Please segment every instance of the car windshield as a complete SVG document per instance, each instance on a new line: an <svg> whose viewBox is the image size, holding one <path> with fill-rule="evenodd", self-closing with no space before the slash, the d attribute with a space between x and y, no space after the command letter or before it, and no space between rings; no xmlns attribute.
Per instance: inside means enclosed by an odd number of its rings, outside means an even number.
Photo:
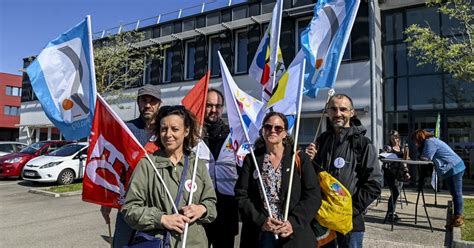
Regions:
<svg viewBox="0 0 474 248"><path fill-rule="evenodd" d="M9 153L13 152L13 148L11 144L0 144L0 152L4 152Z"/></svg>
<svg viewBox="0 0 474 248"><path fill-rule="evenodd" d="M70 145L66 145L48 154L48 156L57 156L61 157L70 156L74 154L84 147L84 145L78 144L68 144Z"/></svg>
<svg viewBox="0 0 474 248"><path fill-rule="evenodd" d="M46 144L46 142L38 142L36 143L35 143L22 149L20 152L21 153L29 154L33 154Z"/></svg>

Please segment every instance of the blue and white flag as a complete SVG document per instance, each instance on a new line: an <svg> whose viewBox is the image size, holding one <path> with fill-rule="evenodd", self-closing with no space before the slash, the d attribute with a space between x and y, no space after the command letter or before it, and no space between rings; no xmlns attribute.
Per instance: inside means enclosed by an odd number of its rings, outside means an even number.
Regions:
<svg viewBox="0 0 474 248"><path fill-rule="evenodd" d="M87 16L83 21L73 28L62 34L47 45L33 62L26 70L31 82L33 89L47 116L56 127L60 129L66 139L70 140L79 139L89 136L92 125L96 96L96 86L93 53L91 30L90 16Z"/></svg>
<svg viewBox="0 0 474 248"><path fill-rule="evenodd" d="M307 62L306 64L305 83L304 91L307 96L316 97L319 88L327 87L328 88L333 88L349 36L360 4L360 0L318 0L314 10L314 15L309 25L301 34L301 40L302 48L305 53Z"/></svg>

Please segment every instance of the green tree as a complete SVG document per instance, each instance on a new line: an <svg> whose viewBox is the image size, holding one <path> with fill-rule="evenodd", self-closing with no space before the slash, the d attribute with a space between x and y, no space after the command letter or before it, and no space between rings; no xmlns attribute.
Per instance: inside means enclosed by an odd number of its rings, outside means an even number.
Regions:
<svg viewBox="0 0 474 248"><path fill-rule="evenodd" d="M460 23L463 30L463 34L459 36L447 37L441 36L432 31L430 27L421 27L415 23L405 30L408 37L405 41L409 43L408 50L409 56L414 57L419 61L418 66L429 64L434 64L437 70L450 73L455 79L465 81L470 83L474 83L474 55L473 26L474 18L473 7L470 0L427 0L426 4L429 6L438 6L439 11L447 16L451 19L455 19Z"/></svg>
<svg viewBox="0 0 474 248"><path fill-rule="evenodd" d="M160 53L162 46L153 46L141 47L136 44L144 39L144 33L135 31L124 32L98 40L94 44L94 55L97 89L98 93L110 93L115 94L116 91L125 87L131 87L140 85L142 81L144 71L147 65L154 59L161 59Z"/></svg>

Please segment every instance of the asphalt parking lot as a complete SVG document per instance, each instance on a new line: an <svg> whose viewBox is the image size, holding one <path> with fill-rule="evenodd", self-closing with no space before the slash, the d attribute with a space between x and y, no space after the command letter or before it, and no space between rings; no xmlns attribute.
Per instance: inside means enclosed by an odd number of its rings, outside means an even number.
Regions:
<svg viewBox="0 0 474 248"><path fill-rule="evenodd" d="M26 181L0 178L0 247L109 247L108 238L108 228L101 216L97 205L83 202L80 195L56 198L28 193L29 188L35 188L44 187L44 184L35 184ZM115 210L112 219L115 219Z"/></svg>

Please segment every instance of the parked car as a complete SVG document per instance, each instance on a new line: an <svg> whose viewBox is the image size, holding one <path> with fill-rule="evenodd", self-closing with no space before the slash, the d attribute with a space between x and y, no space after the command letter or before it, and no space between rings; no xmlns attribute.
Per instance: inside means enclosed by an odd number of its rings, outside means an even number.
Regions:
<svg viewBox="0 0 474 248"><path fill-rule="evenodd" d="M31 159L24 167L22 175L24 180L40 182L56 182L61 185L71 184L75 179L83 178L85 162L86 162L88 142L84 142L78 143L68 144L46 155L45 155Z"/></svg>
<svg viewBox="0 0 474 248"><path fill-rule="evenodd" d="M33 158L50 153L52 151L66 144L71 143L70 141L40 141L24 148L18 152L9 154L4 156L0 157L0 177L21 177L21 173L24 166L27 162Z"/></svg>
<svg viewBox="0 0 474 248"><path fill-rule="evenodd" d="M20 142L2 141L0 141L0 157L9 154L14 153L19 151L27 146L28 145Z"/></svg>

